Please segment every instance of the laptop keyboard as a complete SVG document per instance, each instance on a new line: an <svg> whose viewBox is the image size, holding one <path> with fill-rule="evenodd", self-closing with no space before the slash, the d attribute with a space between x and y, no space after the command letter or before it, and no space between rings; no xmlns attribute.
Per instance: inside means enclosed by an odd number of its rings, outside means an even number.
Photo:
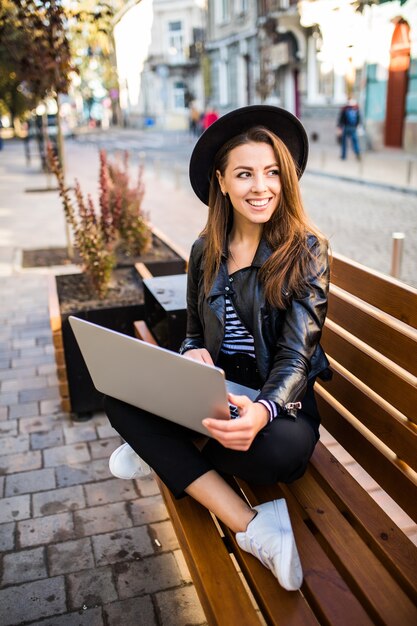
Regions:
<svg viewBox="0 0 417 626"><path fill-rule="evenodd" d="M231 419L236 419L240 417L238 410L238 408L234 405L230 403L228 403L229 405L229 407Z"/></svg>

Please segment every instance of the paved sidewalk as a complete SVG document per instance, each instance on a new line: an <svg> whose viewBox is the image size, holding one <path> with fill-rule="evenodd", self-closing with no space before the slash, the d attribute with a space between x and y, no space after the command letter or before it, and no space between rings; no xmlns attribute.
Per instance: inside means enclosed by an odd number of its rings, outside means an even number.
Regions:
<svg viewBox="0 0 417 626"><path fill-rule="evenodd" d="M74 271L73 267L42 270L21 270L19 253L22 249L65 245L65 230L61 207L56 192L25 192L26 188L40 189L46 186L45 176L39 173L36 161L29 169L25 166L22 145L8 142L0 156L0 400L0 551L0 625L5 626L32 624L47 626L188 626L205 624L205 618L153 477L135 481L123 481L112 478L108 469L108 456L119 445L120 439L103 414L97 414L90 422L74 423L68 414L61 413L47 303L47 276L49 272ZM205 220L206 209L192 198L187 187L180 191L175 188L175 180L162 178L145 197L145 204L158 226L186 250ZM367 476L358 470L352 459L324 435L324 439L339 457L385 507L399 525L417 542L416 528ZM85 188L95 191L97 174L95 149L86 150L83 158L68 144L68 177L79 176Z"/></svg>
<svg viewBox="0 0 417 626"><path fill-rule="evenodd" d="M122 442L103 414L97 414L89 422L77 423L60 411L59 395L47 302L47 270L20 270L18 253L22 248L65 245L61 208L55 192L25 194L25 188L45 187L45 177L37 172L35 165L28 171L24 164L22 147L9 144L0 157L0 400L0 625L5 626L32 624L47 626L169 626L203 625L206 621L157 486L152 476L134 482L114 479L108 471L108 456Z"/></svg>

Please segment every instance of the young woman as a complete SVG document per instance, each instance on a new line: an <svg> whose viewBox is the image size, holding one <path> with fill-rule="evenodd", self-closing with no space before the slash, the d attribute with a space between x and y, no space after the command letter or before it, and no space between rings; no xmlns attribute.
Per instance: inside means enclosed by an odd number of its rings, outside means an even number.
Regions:
<svg viewBox="0 0 417 626"><path fill-rule="evenodd" d="M189 262L187 290L187 333L180 351L185 357L223 368L228 379L260 391L254 402L246 396L229 395L229 400L238 409L239 419L222 420L209 415L203 422L209 436L204 446L196 446L197 433L108 397L106 408L111 423L127 442L113 453L109 467L116 476L130 478L139 476L147 462L177 497L188 495L199 501L232 529L241 548L251 553L273 572L284 589L295 590L302 585L302 571L285 500L280 499L251 508L222 478L222 474L234 475L257 484L289 483L302 476L319 437L319 419L313 391L315 378L328 372L328 362L319 344L326 312L329 273L326 242L308 222L301 201L298 180L305 167L308 151L307 137L299 120L285 110L268 106L252 106L236 110L222 117L206 130L195 146L190 163L190 180L196 195L210 207L206 227L192 248Z"/></svg>

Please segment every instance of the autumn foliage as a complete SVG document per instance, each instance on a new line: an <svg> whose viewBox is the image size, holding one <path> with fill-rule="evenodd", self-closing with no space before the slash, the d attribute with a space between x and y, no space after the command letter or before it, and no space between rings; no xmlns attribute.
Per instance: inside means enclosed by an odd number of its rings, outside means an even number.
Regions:
<svg viewBox="0 0 417 626"><path fill-rule="evenodd" d="M136 256L144 253L151 246L151 231L146 217L142 210L142 202L144 193L143 166L140 167L137 182L132 185L130 180L128 154L124 154L122 161L109 162L106 152L102 150L100 154L99 187L99 206L97 210L90 195L85 198L78 181L75 181L74 197L65 183L63 173L58 159L49 145L48 150L48 159L51 170L57 178L60 196L63 203L65 217L72 230L74 243L83 261L84 269L94 291L99 297L104 298L108 290L112 272L117 262L117 253L120 249L125 254Z"/></svg>

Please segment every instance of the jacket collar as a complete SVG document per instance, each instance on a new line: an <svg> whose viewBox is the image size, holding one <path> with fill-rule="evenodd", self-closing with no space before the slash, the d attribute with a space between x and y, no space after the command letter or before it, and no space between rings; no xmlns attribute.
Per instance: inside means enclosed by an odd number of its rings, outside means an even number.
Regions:
<svg viewBox="0 0 417 626"><path fill-rule="evenodd" d="M218 273L208 296L209 298L225 294L225 287L229 285L227 266L226 264L228 256L227 243L226 241L222 254L222 262ZM251 267L260 268L272 254L272 249L268 244L264 238L261 238L253 260Z"/></svg>

